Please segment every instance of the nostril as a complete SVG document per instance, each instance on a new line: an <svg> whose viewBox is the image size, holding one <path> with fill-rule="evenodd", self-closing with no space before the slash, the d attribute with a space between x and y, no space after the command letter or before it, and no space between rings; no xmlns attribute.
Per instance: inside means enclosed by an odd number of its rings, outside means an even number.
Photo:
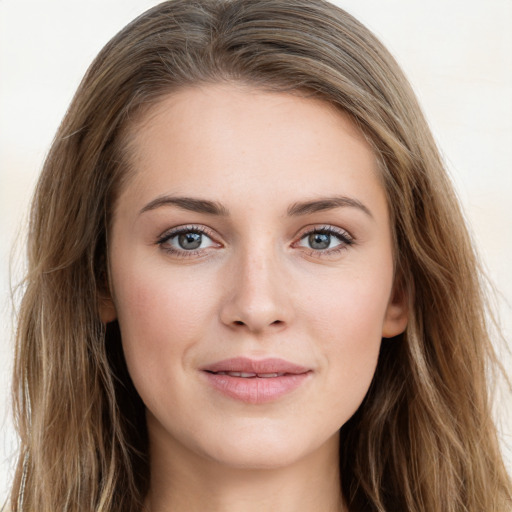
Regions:
<svg viewBox="0 0 512 512"><path fill-rule="evenodd" d="M239 326L242 326L246 325L243 321L237 320L232 323ZM283 323L283 321L279 320L275 320L269 325L279 325Z"/></svg>

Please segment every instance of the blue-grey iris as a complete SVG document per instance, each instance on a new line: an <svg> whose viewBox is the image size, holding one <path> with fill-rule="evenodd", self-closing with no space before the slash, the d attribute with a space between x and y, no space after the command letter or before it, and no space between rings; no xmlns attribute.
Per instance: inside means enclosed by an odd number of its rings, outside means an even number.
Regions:
<svg viewBox="0 0 512 512"><path fill-rule="evenodd" d="M311 248L319 250L327 249L329 247L331 240L331 235L324 233L313 233L309 235L308 240Z"/></svg>
<svg viewBox="0 0 512 512"><path fill-rule="evenodd" d="M189 233L179 234L178 240L179 246L183 249L187 250L191 250L198 249L202 242L202 234L191 232L187 232Z"/></svg>

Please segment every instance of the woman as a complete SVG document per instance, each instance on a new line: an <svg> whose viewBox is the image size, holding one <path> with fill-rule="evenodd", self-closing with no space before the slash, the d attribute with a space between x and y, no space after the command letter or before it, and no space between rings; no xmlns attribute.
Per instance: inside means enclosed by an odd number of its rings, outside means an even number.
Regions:
<svg viewBox="0 0 512 512"><path fill-rule="evenodd" d="M496 442L487 387L488 364L495 361L488 336L477 262L456 200L417 102L397 64L371 33L345 12L321 1L215 1L168 1L143 14L111 40L93 63L79 89L49 153L34 199L29 240L29 272L20 313L15 373L21 451L12 496L13 510L151 511L269 509L273 510L488 511L509 510L512 491Z"/></svg>

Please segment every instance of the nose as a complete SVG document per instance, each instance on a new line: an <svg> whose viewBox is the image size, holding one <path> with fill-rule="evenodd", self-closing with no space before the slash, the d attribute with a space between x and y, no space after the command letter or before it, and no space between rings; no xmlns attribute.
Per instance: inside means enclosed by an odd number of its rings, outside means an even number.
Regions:
<svg viewBox="0 0 512 512"><path fill-rule="evenodd" d="M234 330L244 330L254 333L263 333L286 327L291 322L293 311L286 273L276 254L265 254L252 252L241 257L229 270L229 276L227 280L228 289L221 307L220 318L223 324Z"/></svg>

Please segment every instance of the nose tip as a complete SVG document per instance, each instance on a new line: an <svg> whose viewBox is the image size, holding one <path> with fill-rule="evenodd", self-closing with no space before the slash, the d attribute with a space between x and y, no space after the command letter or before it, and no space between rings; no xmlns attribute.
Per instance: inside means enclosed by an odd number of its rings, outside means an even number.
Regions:
<svg viewBox="0 0 512 512"><path fill-rule="evenodd" d="M256 333L285 327L290 321L292 308L289 300L289 296L283 283L285 276L276 267L276 262L267 257L266 259L252 259L232 274L233 280L222 306L221 321L230 328L246 330Z"/></svg>
<svg viewBox="0 0 512 512"><path fill-rule="evenodd" d="M287 322L286 316L283 308L279 308L278 304L269 297L263 302L255 303L255 301L250 302L242 298L240 293L230 299L223 309L221 319L224 324L235 329L245 329L257 333L270 329L284 326Z"/></svg>

